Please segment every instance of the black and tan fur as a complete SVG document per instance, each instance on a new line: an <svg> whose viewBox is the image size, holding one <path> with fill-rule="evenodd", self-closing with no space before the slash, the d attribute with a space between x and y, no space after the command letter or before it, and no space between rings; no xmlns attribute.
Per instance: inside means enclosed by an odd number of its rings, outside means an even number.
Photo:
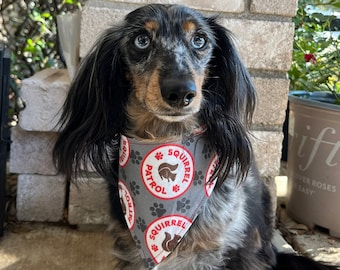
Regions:
<svg viewBox="0 0 340 270"><path fill-rule="evenodd" d="M247 131L254 110L256 94L249 75L241 61L231 39L231 34L216 22L216 18L207 18L189 8L173 5L149 5L131 12L120 25L108 29L81 63L64 106L61 123L62 129L54 150L54 157L60 171L70 179L75 179L89 160L99 173L107 179L109 184L113 222L112 231L116 264L114 269L127 270L141 270L145 268L125 223L118 195L117 181L119 138L121 133L140 139L164 141L190 133L199 126L206 126L208 137L219 157L219 163L214 176L218 178L218 184L204 208L189 231L176 247L172 254L156 267L157 270L202 269L264 270L269 269L285 269L277 265L277 256L271 243L274 220L269 192L260 179L253 163L252 150ZM286 256L289 262L295 263L295 256ZM286 269L310 269L301 266L290 267ZM285 255L278 259L286 261Z"/></svg>

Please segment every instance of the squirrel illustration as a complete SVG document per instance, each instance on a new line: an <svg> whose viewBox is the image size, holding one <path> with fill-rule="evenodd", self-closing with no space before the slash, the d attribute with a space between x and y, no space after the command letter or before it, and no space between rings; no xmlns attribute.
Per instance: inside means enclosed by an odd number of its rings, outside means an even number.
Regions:
<svg viewBox="0 0 340 270"><path fill-rule="evenodd" d="M163 181L164 179L168 180L169 183L171 181L169 180L175 181L177 174L173 173L177 168L178 166L178 164L174 165L172 165L168 163L162 163L158 168L158 172L160 176L162 179Z"/></svg>
<svg viewBox="0 0 340 270"><path fill-rule="evenodd" d="M175 248L179 242L181 238L182 237L176 234L174 235L173 240L171 235L167 232L165 232L165 238L162 243L162 247L165 251L170 252L172 252Z"/></svg>

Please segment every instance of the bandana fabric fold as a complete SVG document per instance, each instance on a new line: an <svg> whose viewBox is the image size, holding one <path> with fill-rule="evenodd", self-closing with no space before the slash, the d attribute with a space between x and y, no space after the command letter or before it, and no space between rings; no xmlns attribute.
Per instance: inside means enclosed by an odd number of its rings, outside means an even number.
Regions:
<svg viewBox="0 0 340 270"><path fill-rule="evenodd" d="M126 222L147 269L152 269L170 254L185 235L199 214L202 207L209 197L217 181L209 181L218 163L217 157L203 132L187 136L183 141L159 144L136 140L121 135L120 153L119 188L120 199Z"/></svg>

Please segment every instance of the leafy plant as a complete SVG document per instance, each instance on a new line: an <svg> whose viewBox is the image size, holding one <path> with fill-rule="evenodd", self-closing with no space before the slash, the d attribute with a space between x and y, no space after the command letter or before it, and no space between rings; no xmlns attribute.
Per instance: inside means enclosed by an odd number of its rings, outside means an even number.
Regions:
<svg viewBox="0 0 340 270"><path fill-rule="evenodd" d="M16 118L18 112L23 106L20 101L19 94L20 84L21 80L31 76L39 70L52 67L60 68L65 67L61 54L58 38L56 18L57 15L79 9L83 1L79 0L10 0L3 0L0 4L0 23L4 26L0 28L0 42L4 42L11 51L11 70L10 93L10 117Z"/></svg>
<svg viewBox="0 0 340 270"><path fill-rule="evenodd" d="M295 30L292 66L288 73L290 81L290 89L295 90L320 91L331 91L336 98L336 102L340 104L340 35L336 36L333 31L340 31L339 22L336 26L336 17L320 11L330 8L335 9L340 9L340 3L334 0L326 1L300 0L296 17L294 18Z"/></svg>

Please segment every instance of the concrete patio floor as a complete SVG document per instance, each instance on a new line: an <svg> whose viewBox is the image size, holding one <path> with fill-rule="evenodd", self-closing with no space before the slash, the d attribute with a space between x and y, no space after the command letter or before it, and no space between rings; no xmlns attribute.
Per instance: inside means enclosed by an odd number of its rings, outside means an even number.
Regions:
<svg viewBox="0 0 340 270"><path fill-rule="evenodd" d="M303 224L297 223L287 216L286 212L284 208L279 207L277 216L278 220L278 225L281 235L284 237L285 241L291 245L296 252L312 258L317 261L320 261L335 265L340 267L340 239L330 236L327 232L317 229L319 228L311 229Z"/></svg>
<svg viewBox="0 0 340 270"><path fill-rule="evenodd" d="M66 269L71 270L112 270L111 261L112 263L112 257L110 253L111 243L109 233L101 231L83 232L64 225L29 223L18 223L7 228L4 235L0 240L0 270L60 270Z"/></svg>
<svg viewBox="0 0 340 270"><path fill-rule="evenodd" d="M66 269L71 270L113 270L112 263L113 258L110 252L112 243L110 235L107 231L80 231L63 224L27 223L18 222L7 226L4 235L0 240L0 270L62 270ZM286 219L281 225L284 234L293 245L295 249L317 260L327 262L336 265L340 265L340 243L339 239L332 238L323 232L306 230L303 226L297 226L287 216ZM281 237L280 231L275 231L274 244L280 251L290 251L294 249ZM296 233L292 232L296 229Z"/></svg>

